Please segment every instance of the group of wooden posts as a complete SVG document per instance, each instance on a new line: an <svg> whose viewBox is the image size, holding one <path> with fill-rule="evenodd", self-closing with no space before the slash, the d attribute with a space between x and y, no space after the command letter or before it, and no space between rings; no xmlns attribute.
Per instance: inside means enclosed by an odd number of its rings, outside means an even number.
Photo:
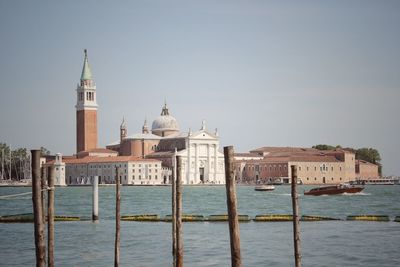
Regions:
<svg viewBox="0 0 400 267"><path fill-rule="evenodd" d="M54 266L54 167L49 167L47 171L48 182L46 189L44 178L45 169L40 169L40 150L32 150L32 194L34 217L35 240L36 254L36 266L44 267L46 264L46 254L44 228L45 221L44 204L44 191L48 192L47 196L48 247L47 258L48 266ZM234 173L234 151L232 146L224 147L227 205L229 226L231 259L231 267L238 267L242 266L240 243L239 223L237 209L236 184ZM172 245L173 267L183 267L182 205L182 160L180 156L177 156L172 181ZM292 177L291 184L291 190L293 213L293 226L295 267L301 267L301 262L299 226L298 194L297 193L297 168L293 165L291 168ZM116 224L115 241L114 266L119 266L120 244L120 185L119 170L116 166ZM93 192L92 221L95 222L99 220L98 207L98 176L93 179Z"/></svg>

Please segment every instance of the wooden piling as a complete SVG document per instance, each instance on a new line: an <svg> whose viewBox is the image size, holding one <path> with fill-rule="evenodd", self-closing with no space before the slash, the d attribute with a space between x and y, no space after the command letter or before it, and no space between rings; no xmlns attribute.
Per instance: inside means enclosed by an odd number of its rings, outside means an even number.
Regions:
<svg viewBox="0 0 400 267"><path fill-rule="evenodd" d="M297 192L297 166L293 165L291 165L291 172L292 176L291 183L291 195L292 199L293 217L293 228L294 246L295 266L297 267L301 267L301 250L300 243L299 222L300 219L299 216L298 195Z"/></svg>
<svg viewBox="0 0 400 267"><path fill-rule="evenodd" d="M98 222L99 218L98 205L98 185L99 181L98 176L94 176L92 187L92 222Z"/></svg>
<svg viewBox="0 0 400 267"><path fill-rule="evenodd" d="M232 146L227 146L229 147L224 147L225 169L226 181L226 185L227 203L229 226L230 236L231 258L231 267L242 267L241 257L240 242L240 237L239 224L237 210L236 185L234 174L234 151Z"/></svg>
<svg viewBox="0 0 400 267"><path fill-rule="evenodd" d="M40 168L41 182L41 190L42 208L43 212L42 213L42 218L44 225L46 222L46 196L47 190L46 192L47 186L47 168L43 167Z"/></svg>
<svg viewBox="0 0 400 267"><path fill-rule="evenodd" d="M41 193L42 185L40 167L40 150L31 150L31 160L32 182L32 199L33 203L34 223L35 242L36 260L36 267L45 267L45 259L46 255L45 246L44 227L43 216L43 210L42 197Z"/></svg>
<svg viewBox="0 0 400 267"><path fill-rule="evenodd" d="M48 175L48 186L49 188L47 192L48 192L47 202L48 206L47 209L48 231L48 256L48 266L50 267L54 267L54 196L55 190L54 185L55 171L54 166L50 166L47 171Z"/></svg>
<svg viewBox="0 0 400 267"><path fill-rule="evenodd" d="M119 169L117 166L116 168L115 180L116 184L116 226L115 245L115 249L114 266L117 267L119 266L120 245L120 184L119 173Z"/></svg>
<svg viewBox="0 0 400 267"><path fill-rule="evenodd" d="M172 247L173 265L171 266L175 267L176 265L176 181L176 157L174 157L174 166L172 172L172 187L171 191L172 211L171 222L172 220Z"/></svg>
<svg viewBox="0 0 400 267"><path fill-rule="evenodd" d="M176 267L183 267L183 249L182 226L182 173L182 160L180 156L177 156L176 161L177 161L176 192L176 219L175 217L176 223Z"/></svg>

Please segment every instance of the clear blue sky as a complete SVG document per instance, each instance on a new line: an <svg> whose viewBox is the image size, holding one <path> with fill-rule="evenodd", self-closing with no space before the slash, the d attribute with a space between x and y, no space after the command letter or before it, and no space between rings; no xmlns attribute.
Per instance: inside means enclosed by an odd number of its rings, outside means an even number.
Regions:
<svg viewBox="0 0 400 267"><path fill-rule="evenodd" d="M53 152L72 154L75 150L75 119L76 85L79 81L83 62L83 49L88 48L89 60L97 86L99 138L99 145L103 146L118 139L120 122L125 115L129 135L140 131L145 117L151 122L160 112L165 98L182 131L199 129L204 118L209 129L218 128L222 146L233 145L238 153L262 146L310 146L321 143L355 147L373 147L379 150L383 159L384 175L400 174L399 156L400 72L400 1L251 1L12 1L0 0L0 141L19 147L35 148L44 146Z"/></svg>

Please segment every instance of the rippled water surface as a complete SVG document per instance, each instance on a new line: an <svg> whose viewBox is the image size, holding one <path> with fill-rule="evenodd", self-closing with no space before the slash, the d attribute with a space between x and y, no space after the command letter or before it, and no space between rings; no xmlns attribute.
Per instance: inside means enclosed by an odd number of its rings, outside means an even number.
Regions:
<svg viewBox="0 0 400 267"><path fill-rule="evenodd" d="M394 217L400 215L400 186L368 186L361 194L313 197L300 195L300 213L307 215L322 215L344 219L347 215L364 214L381 214L390 216L391 222L362 222L348 221L300 222L303 266L400 266L400 223L393 222ZM100 222L95 224L88 222L56 222L55 266L113 266L113 260L115 225L115 187L100 187ZM291 222L267 223L240 223L240 231L243 266L294 266L292 227ZM121 266L171 266L171 224L163 222L121 222ZM227 223L195 222L183 224L184 244L184 266L230 266L229 232ZM33 224L0 224L0 266L34 266L35 258ZM121 214L157 214L164 216L171 213L171 187L122 187ZM252 187L240 186L237 188L239 213L252 216L269 213L291 213L290 186L278 186L274 192L255 192ZM225 187L220 186L184 187L183 204L184 213L206 215L226 213ZM86 187L56 188L56 214L91 217L91 187ZM32 212L31 195L26 195L7 199L0 199L0 215ZM0 188L0 196L25 192L29 192L31 188ZM306 190L311 187L301 186L298 191Z"/></svg>

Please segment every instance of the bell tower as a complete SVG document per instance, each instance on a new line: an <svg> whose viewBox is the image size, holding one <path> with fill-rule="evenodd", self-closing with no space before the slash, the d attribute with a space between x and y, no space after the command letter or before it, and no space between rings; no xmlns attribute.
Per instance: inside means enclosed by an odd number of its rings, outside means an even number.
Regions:
<svg viewBox="0 0 400 267"><path fill-rule="evenodd" d="M94 81L92 75L88 61L87 51L85 48L84 53L84 62L80 82L77 86L77 94L76 115L76 131L77 129L76 138L76 153L96 148L98 143L97 126L97 112L98 106L96 100L96 86Z"/></svg>
<svg viewBox="0 0 400 267"><path fill-rule="evenodd" d="M124 116L121 124L120 127L120 142L122 145L122 141L127 135L127 125L125 121Z"/></svg>

